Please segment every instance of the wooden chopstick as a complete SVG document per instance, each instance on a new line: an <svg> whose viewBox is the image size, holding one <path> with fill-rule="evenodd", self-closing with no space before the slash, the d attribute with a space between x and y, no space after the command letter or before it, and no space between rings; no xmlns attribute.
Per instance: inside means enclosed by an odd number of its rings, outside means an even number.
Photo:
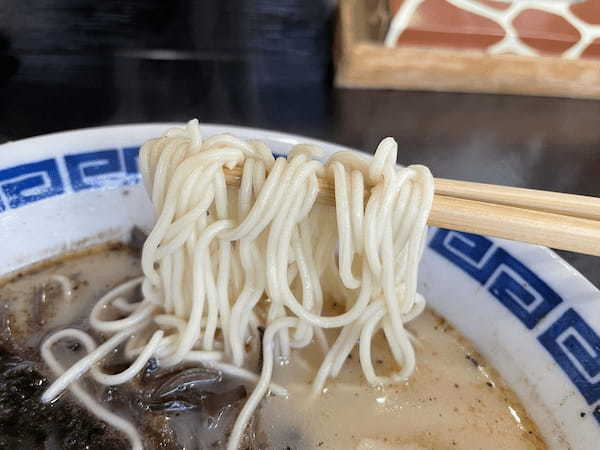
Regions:
<svg viewBox="0 0 600 450"><path fill-rule="evenodd" d="M428 222L431 225L454 230L491 236L541 245L557 249L566 250L591 255L600 256L600 221L523 208L484 202L435 194L433 203Z"/></svg>
<svg viewBox="0 0 600 450"><path fill-rule="evenodd" d="M600 220L600 199L586 196L513 187L439 178L435 178L435 193L448 196L525 208L590 219Z"/></svg>
<svg viewBox="0 0 600 450"><path fill-rule="evenodd" d="M485 235L547 246L552 248L600 256L600 199L598 198L551 192L443 179L436 179L434 200L428 221L428 225L472 233ZM319 203L335 205L335 187L326 179L319 179ZM231 170L226 169L227 184L240 186L241 168L237 167Z"/></svg>

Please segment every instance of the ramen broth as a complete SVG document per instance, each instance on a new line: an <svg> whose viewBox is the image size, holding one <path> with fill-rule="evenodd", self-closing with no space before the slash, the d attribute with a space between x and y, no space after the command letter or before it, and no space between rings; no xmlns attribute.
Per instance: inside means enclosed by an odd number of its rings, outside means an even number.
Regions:
<svg viewBox="0 0 600 450"><path fill-rule="evenodd" d="M256 414L244 442L245 447L256 449L415 449L490 448L490 441L496 449L541 449L546 448L535 426L516 397L470 343L440 317L428 309L406 327L415 338L417 369L409 381L375 389L365 383L356 351L352 352L338 378L329 380L322 395L311 400L311 384L322 356L318 348L311 346L293 354L290 362L278 362L273 381L288 387L289 398L267 397ZM76 405L67 393L50 405L40 405L38 398L53 377L40 361L39 348L42 340L52 331L68 326L90 331L86 320L94 303L111 287L141 274L138 251L123 245L113 244L32 267L0 285L3 351L0 355L0 368L7 368L0 380L0 400L29 395L26 406L32 410L30 424L26 413L17 424L0 411L0 431L7 443L27 443L32 448L66 448L64 439L93 439L88 448L128 448L126 440ZM232 378L222 377L214 383L215 373L188 366L164 373L153 361L136 379L122 386L107 388L85 381L80 384L109 407L138 426L148 448L173 449L222 448L237 413L253 386ZM380 335L373 340L373 351L377 372L383 375L396 369ZM57 353L66 367L83 356L83 348L67 340ZM64 438L63 422L44 426L39 421L50 421L57 412L64 414L64 422L78 425L70 438ZM176 394L191 387L203 386L202 397L186 398ZM23 441L28 430L37 430L38 441ZM14 367L24 368L22 387L16 379ZM335 302L331 301L329 314L341 313ZM101 337L91 332L99 343Z"/></svg>

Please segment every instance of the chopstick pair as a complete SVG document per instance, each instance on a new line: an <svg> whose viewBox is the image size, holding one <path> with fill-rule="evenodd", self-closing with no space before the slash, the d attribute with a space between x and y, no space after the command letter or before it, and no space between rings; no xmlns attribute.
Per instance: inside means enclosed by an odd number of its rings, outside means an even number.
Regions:
<svg viewBox="0 0 600 450"><path fill-rule="evenodd" d="M432 226L514 240L591 255L600 256L600 198L504 186L436 178L434 199L428 222ZM329 180L319 179L319 202L333 205L335 200L335 191ZM228 184L240 186L241 168L225 169Z"/></svg>
<svg viewBox="0 0 600 450"><path fill-rule="evenodd" d="M552 248L592 255L600 256L600 198L569 194L444 179L436 179L434 202L428 223L435 226L547 246Z"/></svg>

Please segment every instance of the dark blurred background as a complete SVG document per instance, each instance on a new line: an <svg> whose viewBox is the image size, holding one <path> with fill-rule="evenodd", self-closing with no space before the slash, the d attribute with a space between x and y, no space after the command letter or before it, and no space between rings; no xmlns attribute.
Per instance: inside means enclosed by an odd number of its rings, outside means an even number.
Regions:
<svg viewBox="0 0 600 450"><path fill-rule="evenodd" d="M158 121L184 121L197 116L201 121L269 128L325 139L370 152L382 137L392 135L400 142L400 163L426 163L437 176L600 196L600 101L489 95L337 89L333 86L332 50L335 22L335 0L184 1L180 0L1 0L0 5L0 141L12 140L61 130L113 124ZM600 265L597 258L561 253L600 287Z"/></svg>

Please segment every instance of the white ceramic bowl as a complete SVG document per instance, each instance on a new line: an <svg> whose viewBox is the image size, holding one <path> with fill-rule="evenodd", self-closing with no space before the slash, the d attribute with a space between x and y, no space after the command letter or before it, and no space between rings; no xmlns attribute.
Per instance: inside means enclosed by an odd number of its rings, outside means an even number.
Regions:
<svg viewBox="0 0 600 450"><path fill-rule="evenodd" d="M439 229L431 229L420 277L420 288L431 306L470 339L517 393L551 448L595 449L600 447L600 292L563 260L547 248ZM45 258L84 246L125 236L134 224L149 228L153 217L150 203L141 185L137 165L137 149L146 139L160 135L173 124L145 124L87 129L53 134L0 145L0 276ZM339 146L292 135L263 130L227 126L203 125L204 135L230 131L242 137L264 139L276 154L285 154L292 143L316 142L328 153L340 150Z"/></svg>

